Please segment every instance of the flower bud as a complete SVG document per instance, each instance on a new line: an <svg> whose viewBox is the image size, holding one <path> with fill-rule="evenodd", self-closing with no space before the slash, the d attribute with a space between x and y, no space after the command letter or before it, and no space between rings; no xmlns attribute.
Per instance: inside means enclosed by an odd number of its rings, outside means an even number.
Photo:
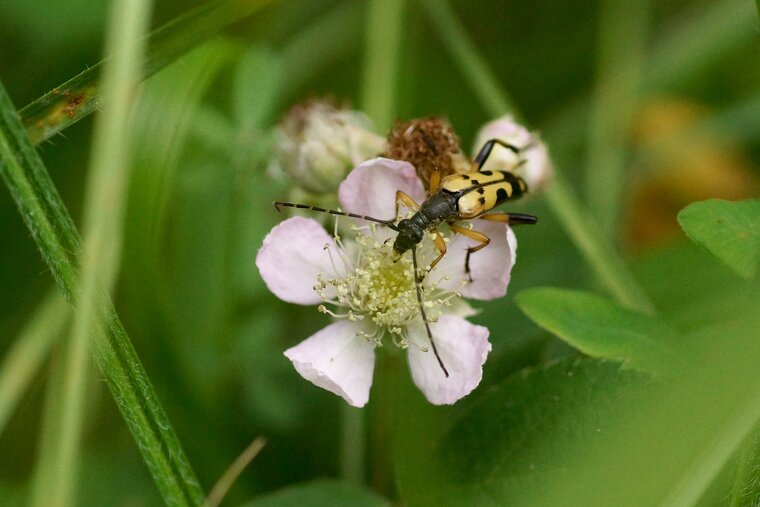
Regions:
<svg viewBox="0 0 760 507"><path fill-rule="evenodd" d="M538 135L529 131L523 126L515 122L509 114L484 125L476 136L475 153L489 140L498 139L519 149L520 153L516 154L512 151L499 145L495 145L483 168L487 170L503 170L513 172L525 180L531 193L541 192L550 182L554 173L554 169L547 148Z"/></svg>
<svg viewBox="0 0 760 507"><path fill-rule="evenodd" d="M311 193L325 193L334 192L340 183L351 169L365 160L375 157L383 151L384 139L373 132L370 120L360 112L336 108L326 102L315 101L294 106L275 131L275 154L272 164L274 168L282 170L299 187Z"/></svg>

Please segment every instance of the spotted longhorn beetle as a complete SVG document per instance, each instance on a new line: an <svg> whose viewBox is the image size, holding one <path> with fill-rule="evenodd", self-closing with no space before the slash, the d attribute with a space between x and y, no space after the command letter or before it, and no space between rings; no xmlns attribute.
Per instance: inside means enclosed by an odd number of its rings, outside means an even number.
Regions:
<svg viewBox="0 0 760 507"><path fill-rule="evenodd" d="M446 253L446 243L436 228L445 221L452 230L479 243L475 246L468 247L465 259L465 271L472 282L469 265L470 255L486 247L490 242L490 238L482 233L456 224L457 221L479 219L502 222L510 225L535 224L537 220L536 216L519 213L491 212L493 208L508 200L517 198L528 191L527 185L522 178L509 171L492 170L481 170L495 146L499 145L513 152L519 157L521 149L497 139L491 139L485 143L474 160L470 172L451 174L441 179L440 171L433 172L430 179L430 196L421 204L416 203L409 195L400 190L396 192L396 218L389 220L297 203L277 201L273 203L278 212L281 206L303 209L366 220L384 225L397 232L393 247L396 257L400 258L406 251L411 250L415 277L416 293L420 311L435 356L446 377L450 375L442 361L436 347L424 309L421 292L416 253L416 247L422 240L426 231L433 233L435 247L439 254L426 270L431 271ZM406 206L415 213L410 217L396 222L400 203Z"/></svg>

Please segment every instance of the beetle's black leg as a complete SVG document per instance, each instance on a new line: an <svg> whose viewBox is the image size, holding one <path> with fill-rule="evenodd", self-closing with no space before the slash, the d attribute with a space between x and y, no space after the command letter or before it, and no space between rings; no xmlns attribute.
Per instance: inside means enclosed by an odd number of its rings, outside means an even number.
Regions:
<svg viewBox="0 0 760 507"><path fill-rule="evenodd" d="M518 213L490 212L477 217L480 219L506 223L510 225L533 224L537 223L537 217L528 214Z"/></svg>
<svg viewBox="0 0 760 507"><path fill-rule="evenodd" d="M454 231L481 243L473 247L468 247L465 260L465 271L471 283L473 280L471 274L469 265L470 255L486 247L491 242L490 238L483 233L462 227L455 224L451 224L450 227Z"/></svg>
<svg viewBox="0 0 760 507"><path fill-rule="evenodd" d="M519 156L522 149L498 139L491 139L484 144L475 158L472 167L472 172L480 171L483 166L490 155L493 149L496 144L503 146L505 148L510 150Z"/></svg>

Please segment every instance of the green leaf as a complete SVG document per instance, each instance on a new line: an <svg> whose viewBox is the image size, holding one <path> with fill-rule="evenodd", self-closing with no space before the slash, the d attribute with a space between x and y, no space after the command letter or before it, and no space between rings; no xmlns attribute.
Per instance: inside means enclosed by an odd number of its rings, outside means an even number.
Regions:
<svg viewBox="0 0 760 507"><path fill-rule="evenodd" d="M588 355L616 360L631 364L635 368L657 374L666 374L681 367L682 360L676 351L679 337L671 328L659 319L628 310L600 296L580 291L555 288L535 288L520 292L515 299L519 308L538 325L551 332Z"/></svg>
<svg viewBox="0 0 760 507"><path fill-rule="evenodd" d="M757 425L760 403L760 391L757 386L757 317L731 326L723 326L691 338L711 345L708 361L675 380L663 384L635 371L622 369L619 364L591 359L569 360L518 374L493 387L470 406L431 410L410 405L396 408L404 414L396 445L399 487L404 503L411 505L436 505L456 497L458 505L617 505L696 505L753 427ZM442 425L447 431L439 438Z"/></svg>
<svg viewBox="0 0 760 507"><path fill-rule="evenodd" d="M731 507L747 506L747 507L760 505L760 427L756 427L743 445L739 455L734 473L730 502Z"/></svg>
<svg viewBox="0 0 760 507"><path fill-rule="evenodd" d="M760 264L760 200L756 199L734 202L715 199L690 204L678 214L678 220L686 234L694 241L704 247L744 278L751 279L757 275Z"/></svg>
<svg viewBox="0 0 760 507"><path fill-rule="evenodd" d="M347 484L331 480L321 480L289 487L268 495L262 496L244 504L244 507L298 507L306 505L313 507L374 507L389 506L390 502L369 491Z"/></svg>
<svg viewBox="0 0 760 507"><path fill-rule="evenodd" d="M443 414L430 413L426 421L412 414L407 417L400 454L402 461L397 466L399 485L404 503L412 505L446 504L446 499L457 498L456 505L519 505L522 499L540 495L542 479L564 472L578 456L578 450L612 429L625 412L621 409L637 399L650 380L641 373L621 369L620 364L590 359L563 360L546 367L524 371L493 387L483 396L439 438L435 436Z"/></svg>

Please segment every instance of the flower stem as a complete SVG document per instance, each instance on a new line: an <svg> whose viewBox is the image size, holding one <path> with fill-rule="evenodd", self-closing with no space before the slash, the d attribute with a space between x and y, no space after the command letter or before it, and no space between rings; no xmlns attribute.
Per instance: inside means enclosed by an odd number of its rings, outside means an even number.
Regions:
<svg viewBox="0 0 760 507"><path fill-rule="evenodd" d="M630 273L618 252L602 236L596 219L584 207L561 176L556 178L546 191L547 201L552 211L597 277L609 292L622 304L630 308L649 313L654 311L652 303ZM461 72L468 80L482 106L491 116L498 117L509 112L519 119L520 114L489 68L487 63L478 52L445 0L419 0L428 10L441 39L448 47Z"/></svg>
<svg viewBox="0 0 760 507"><path fill-rule="evenodd" d="M389 129L395 115L395 96L405 0L370 0L367 19L366 49L362 96L362 107L381 132ZM365 412L345 405L341 410L342 430L340 461L341 477L355 484L363 484L365 476L365 466L366 440L365 429L366 421Z"/></svg>
<svg viewBox="0 0 760 507"><path fill-rule="evenodd" d="M53 345L60 336L69 315L69 309L65 302L58 293L52 293L46 297L6 354L0 367L0 435L8 422L23 393L39 370Z"/></svg>
<svg viewBox="0 0 760 507"><path fill-rule="evenodd" d="M554 214L583 257L592 269L600 282L619 303L629 308L649 314L654 313L654 307L646 294L628 269L624 261L609 241L604 240L594 217L581 203L561 175L557 174L545 192L547 201Z"/></svg>
<svg viewBox="0 0 760 507"><path fill-rule="evenodd" d="M342 430L340 448L340 474L343 479L353 484L362 485L366 479L364 478L366 446L365 439L365 420L364 411L351 406L345 403L341 402L341 424Z"/></svg>

